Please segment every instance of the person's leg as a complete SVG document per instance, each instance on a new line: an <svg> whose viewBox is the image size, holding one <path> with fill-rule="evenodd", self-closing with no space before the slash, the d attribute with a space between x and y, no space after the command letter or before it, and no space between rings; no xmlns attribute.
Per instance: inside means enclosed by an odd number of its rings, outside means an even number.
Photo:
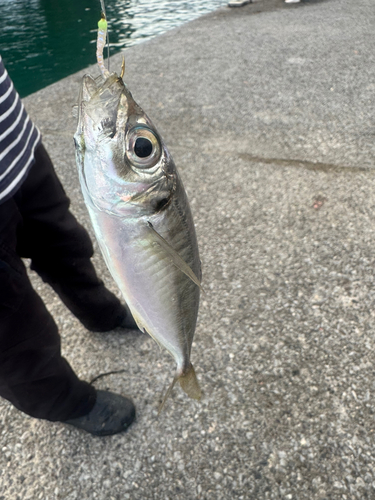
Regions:
<svg viewBox="0 0 375 500"><path fill-rule="evenodd" d="M66 360L61 357L59 336L56 325L41 299L33 289L29 280L23 263L15 251L17 234L22 228L22 218L12 198L0 206L0 395L22 411L34 417L55 421L79 417L88 413L94 406L96 398L96 390L87 383L79 380Z"/></svg>
<svg viewBox="0 0 375 500"><path fill-rule="evenodd" d="M99 436L114 434L126 430L135 418L135 407L131 400L108 391L98 391L86 382L79 380L65 359L61 357L60 346L60 338L54 321L40 298L33 289L27 275L24 264L15 251L18 234L22 233L22 217L13 198L0 205L0 396L8 400L17 408L31 416L53 421L61 421Z"/></svg>
<svg viewBox="0 0 375 500"><path fill-rule="evenodd" d="M71 312L91 331L106 331L119 326L135 327L134 321L129 314L126 319L126 310L117 297L107 289L97 276L91 260L93 249L88 233L77 221L69 210L69 201L55 172L49 156L41 144L35 152L35 162L28 177L14 198L24 219L24 224L18 242L18 254L32 259L31 268L39 274L43 280L51 285Z"/></svg>

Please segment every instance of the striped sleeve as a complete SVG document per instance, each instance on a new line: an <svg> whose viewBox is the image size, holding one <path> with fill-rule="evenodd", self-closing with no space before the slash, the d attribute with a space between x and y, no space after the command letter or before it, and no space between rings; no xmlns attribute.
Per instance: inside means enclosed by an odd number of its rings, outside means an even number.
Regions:
<svg viewBox="0 0 375 500"><path fill-rule="evenodd" d="M0 203L4 202L14 194L20 186L26 177L28 172L34 161L34 151L41 139L39 130L33 123L27 113L18 94L14 88L13 84L4 66L1 56L0 57Z"/></svg>

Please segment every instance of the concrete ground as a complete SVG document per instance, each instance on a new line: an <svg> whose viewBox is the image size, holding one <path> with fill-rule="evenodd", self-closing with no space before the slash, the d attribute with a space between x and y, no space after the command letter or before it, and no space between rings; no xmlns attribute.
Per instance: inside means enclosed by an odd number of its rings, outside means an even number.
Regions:
<svg viewBox="0 0 375 500"><path fill-rule="evenodd" d="M281 0L261 0L240 9L224 8L126 51L126 80L136 99L151 117L167 143L184 180L195 218L203 265L205 295L202 301L192 356L205 395L201 402L190 401L177 386L163 413L157 418L158 404L174 373L174 362L147 337L126 331L101 335L88 333L37 277L31 278L60 326L64 354L81 377L87 380L111 370L127 371L101 378L94 385L133 396L138 409L137 423L125 434L99 439L60 424L35 420L18 412L5 401L0 401L0 499L207 500L231 499L334 500L375 498L375 335L374 289L375 225L374 155L375 151L375 59L374 44L375 16L373 0L304 0L299 4L286 6ZM72 137L76 123L70 112L78 94L82 71L27 98L26 106L40 129L79 220L91 230L77 180ZM94 258L100 274L112 290L116 290L98 252ZM121 57L115 56L112 67L119 69Z"/></svg>

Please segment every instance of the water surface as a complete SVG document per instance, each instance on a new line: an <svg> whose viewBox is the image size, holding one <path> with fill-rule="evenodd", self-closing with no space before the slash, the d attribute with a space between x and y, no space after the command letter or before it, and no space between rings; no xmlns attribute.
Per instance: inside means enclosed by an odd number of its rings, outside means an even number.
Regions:
<svg viewBox="0 0 375 500"><path fill-rule="evenodd" d="M100 17L100 0L0 0L0 17L1 21L0 40L0 51L8 71L20 95L24 97L95 62L95 47L97 23ZM110 31L111 54L145 39L153 37L181 24L226 4L226 0L193 0L186 2L179 0L107 0L106 8Z"/></svg>

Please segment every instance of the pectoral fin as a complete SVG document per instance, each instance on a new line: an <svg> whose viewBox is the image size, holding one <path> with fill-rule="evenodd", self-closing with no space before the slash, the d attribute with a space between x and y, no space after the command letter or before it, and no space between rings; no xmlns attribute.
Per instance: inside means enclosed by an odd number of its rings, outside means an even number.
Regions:
<svg viewBox="0 0 375 500"><path fill-rule="evenodd" d="M152 224L148 221L148 226L152 232L154 236L156 242L164 249L171 259L173 263L176 267L193 281L200 289L204 294L204 291L199 280L193 271L190 267L171 246L154 228Z"/></svg>

